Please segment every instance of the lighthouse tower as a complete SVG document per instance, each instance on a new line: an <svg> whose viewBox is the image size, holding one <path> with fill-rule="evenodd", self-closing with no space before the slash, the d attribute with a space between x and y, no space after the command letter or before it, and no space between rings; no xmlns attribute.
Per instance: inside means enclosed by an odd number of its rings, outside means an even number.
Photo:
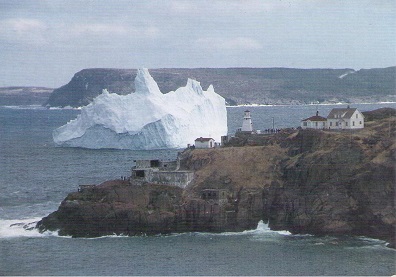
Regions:
<svg viewBox="0 0 396 277"><path fill-rule="evenodd" d="M244 112L244 116L241 131L244 132L253 132L253 124L251 118L250 112L251 111L247 110Z"/></svg>

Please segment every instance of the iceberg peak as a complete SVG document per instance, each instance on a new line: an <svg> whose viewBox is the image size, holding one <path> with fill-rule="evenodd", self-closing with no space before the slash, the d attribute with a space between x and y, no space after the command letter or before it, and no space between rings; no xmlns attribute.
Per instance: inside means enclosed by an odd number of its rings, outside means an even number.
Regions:
<svg viewBox="0 0 396 277"><path fill-rule="evenodd" d="M207 90L207 92L214 93L215 93L214 88L212 84L210 84Z"/></svg>
<svg viewBox="0 0 396 277"><path fill-rule="evenodd" d="M150 74L147 68L142 68L138 69L137 74L135 80L135 93L138 94L152 94L157 95L162 94L157 84Z"/></svg>
<svg viewBox="0 0 396 277"><path fill-rule="evenodd" d="M191 88L192 90L198 94L203 94L203 90L200 84L200 82L196 81L196 80L188 78L187 84L186 86L187 88Z"/></svg>

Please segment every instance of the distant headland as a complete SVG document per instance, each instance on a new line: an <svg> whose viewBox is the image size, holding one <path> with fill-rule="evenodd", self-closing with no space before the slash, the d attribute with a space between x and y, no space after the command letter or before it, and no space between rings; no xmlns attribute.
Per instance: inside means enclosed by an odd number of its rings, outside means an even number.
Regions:
<svg viewBox="0 0 396 277"><path fill-rule="evenodd" d="M343 69L306 69L284 68L182 68L149 69L162 92L167 93L185 85L188 78L200 81L202 87L206 90L211 83L217 92L226 99L228 105L286 105L320 103L324 104L345 103L363 103L396 102L396 66L393 67L355 70L347 68ZM69 83L55 89L44 88L45 94L37 94L37 88L32 87L18 88L18 90L14 87L0 88L0 103L4 105L35 104L53 107L80 107L88 104L105 89L112 93L124 95L135 91L134 82L137 69L122 69L92 68L81 70L74 75Z"/></svg>

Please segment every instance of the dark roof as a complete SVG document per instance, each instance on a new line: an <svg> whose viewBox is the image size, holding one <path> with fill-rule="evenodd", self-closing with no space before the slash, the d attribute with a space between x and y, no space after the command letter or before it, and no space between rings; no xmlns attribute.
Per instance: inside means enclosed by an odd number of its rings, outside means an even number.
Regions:
<svg viewBox="0 0 396 277"><path fill-rule="evenodd" d="M194 140L196 141L203 142L207 141L214 140L213 138L205 138L201 137Z"/></svg>
<svg viewBox="0 0 396 277"><path fill-rule="evenodd" d="M304 121L327 121L327 119L323 117L319 116L311 116L311 117L301 120Z"/></svg>
<svg viewBox="0 0 396 277"><path fill-rule="evenodd" d="M357 109L358 108L333 108L330 112L328 116L327 117L328 119L332 119L337 118L347 119L351 118L353 114Z"/></svg>

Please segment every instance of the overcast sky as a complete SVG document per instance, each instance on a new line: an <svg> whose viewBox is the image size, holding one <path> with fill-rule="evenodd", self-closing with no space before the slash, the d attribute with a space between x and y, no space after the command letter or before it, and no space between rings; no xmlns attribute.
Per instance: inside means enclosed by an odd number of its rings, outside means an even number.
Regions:
<svg viewBox="0 0 396 277"><path fill-rule="evenodd" d="M297 0L291 1L281 0L225 0L161 1L157 0L131 1L103 0L97 1L59 0L0 0L0 86L35 86L58 87L67 83L77 71L86 68L110 68L217 67L282 67L305 68L351 68L355 69L396 66L396 0Z"/></svg>

